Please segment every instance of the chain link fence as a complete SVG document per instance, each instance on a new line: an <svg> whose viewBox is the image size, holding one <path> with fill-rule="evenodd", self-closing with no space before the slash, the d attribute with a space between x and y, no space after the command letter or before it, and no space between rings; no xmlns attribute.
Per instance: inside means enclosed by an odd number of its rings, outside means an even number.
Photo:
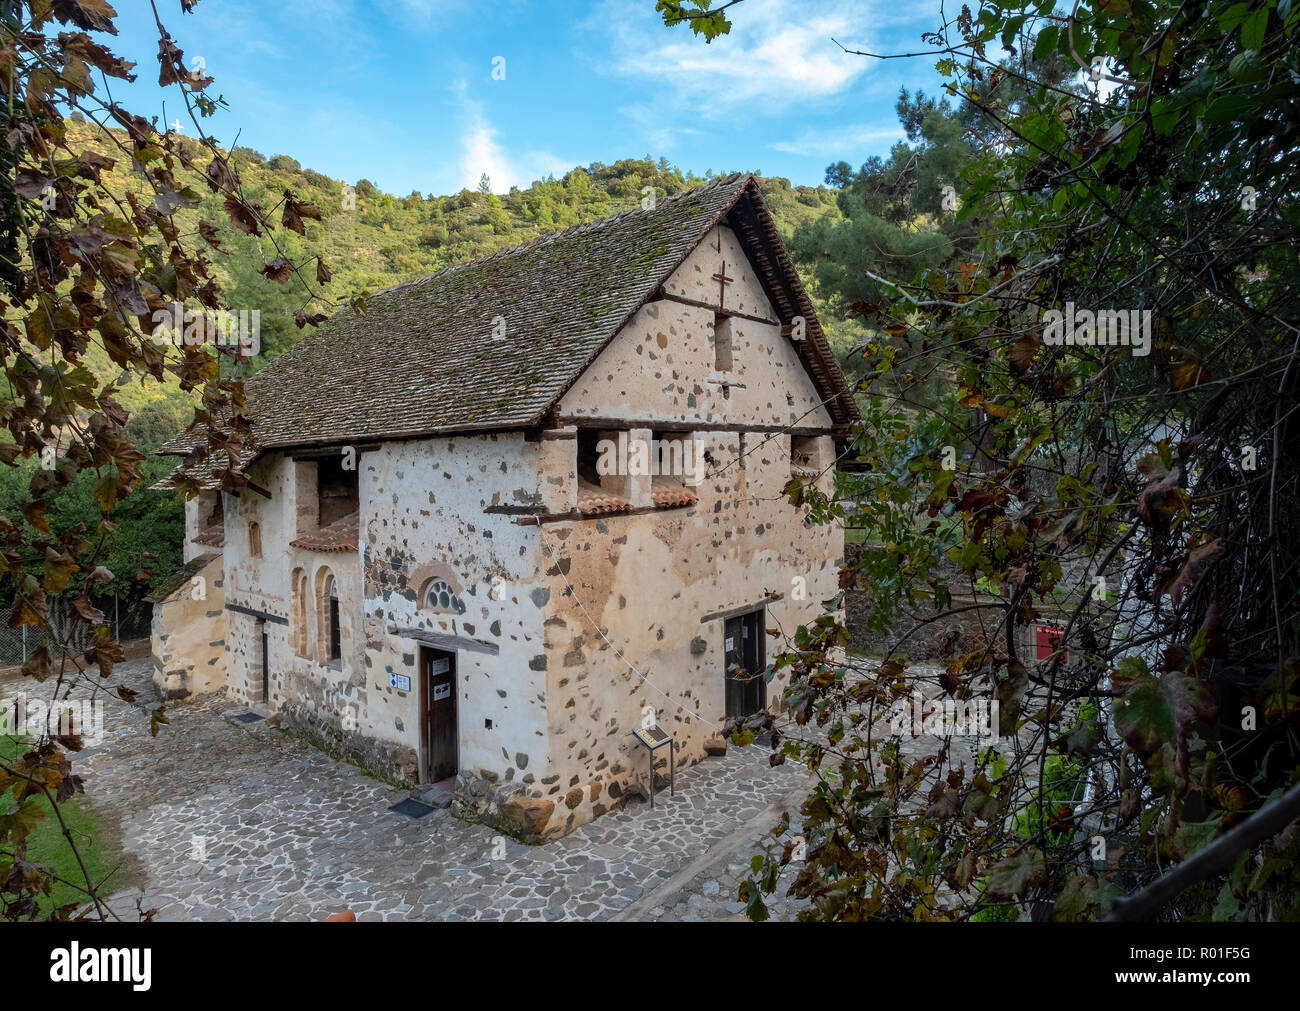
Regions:
<svg viewBox="0 0 1300 1011"><path fill-rule="evenodd" d="M0 607L0 667L21 666L47 640L67 643L75 650L82 651L93 645L95 628L76 617L70 600L56 597L50 604L47 626L43 628L24 626L19 628L9 627L10 609ZM153 605L147 600L114 597L93 599L94 605L104 612L104 623L119 641L147 636L150 632Z"/></svg>

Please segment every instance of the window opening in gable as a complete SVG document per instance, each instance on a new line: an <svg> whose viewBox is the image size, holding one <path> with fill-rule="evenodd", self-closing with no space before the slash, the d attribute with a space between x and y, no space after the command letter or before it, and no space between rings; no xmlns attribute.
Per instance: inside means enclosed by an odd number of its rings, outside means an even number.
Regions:
<svg viewBox="0 0 1300 1011"><path fill-rule="evenodd" d="M732 372L733 362L732 321L730 317L721 313L715 314L713 326L714 368L717 372Z"/></svg>
<svg viewBox="0 0 1300 1011"><path fill-rule="evenodd" d="M791 468L793 473L802 476L815 478L820 476L820 472L817 436L791 436Z"/></svg>

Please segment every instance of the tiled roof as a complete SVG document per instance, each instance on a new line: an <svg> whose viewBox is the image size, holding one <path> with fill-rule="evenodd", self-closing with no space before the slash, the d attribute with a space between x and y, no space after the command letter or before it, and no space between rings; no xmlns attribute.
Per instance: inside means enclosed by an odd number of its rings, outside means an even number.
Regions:
<svg viewBox="0 0 1300 1011"><path fill-rule="evenodd" d="M314 532L290 542L291 546L316 551L333 552L356 550L358 546L359 525L358 512L353 512Z"/></svg>
<svg viewBox="0 0 1300 1011"><path fill-rule="evenodd" d="M632 508L630 502L623 498L605 491L595 484L580 479L578 487L577 508L580 513L594 515L628 511ZM692 505L698 501L697 494L678 481L657 478L652 482L651 499L655 507L664 508Z"/></svg>
<svg viewBox="0 0 1300 1011"><path fill-rule="evenodd" d="M213 490L221 487L219 475L226 467L226 451L217 451L200 463L191 466L190 473L202 490ZM159 451L160 456L172 452L184 453L185 445L180 444L183 439L201 440L204 434L200 429L193 432L183 432L174 437ZM152 490L163 492L175 491L177 487L173 480L177 472L173 472L150 486ZM246 452L236 458L250 462L254 454ZM181 450L168 450L172 444L181 445Z"/></svg>
<svg viewBox="0 0 1300 1011"><path fill-rule="evenodd" d="M150 594L145 598L148 602L155 603L164 601L191 583L192 579L212 561L221 557L220 552L209 552L195 557L165 578L158 581Z"/></svg>
<svg viewBox="0 0 1300 1011"><path fill-rule="evenodd" d="M224 544L224 523L219 523L206 528L192 539L194 543L217 547L222 547Z"/></svg>
<svg viewBox="0 0 1300 1011"><path fill-rule="evenodd" d="M664 480L656 478L652 483L651 499L657 507L667 507L693 505L698 501L697 495L689 488L677 481L671 480Z"/></svg>
<svg viewBox="0 0 1300 1011"><path fill-rule="evenodd" d="M579 512L586 514L599 514L626 511L631 508L630 503L621 497L605 492L598 486L583 480L578 480L577 507Z"/></svg>
<svg viewBox="0 0 1300 1011"><path fill-rule="evenodd" d="M341 312L247 381L247 414L253 418L257 451L469 431L529 427L538 425L629 318L650 298L717 222L727 219L741 237L785 322L802 313L809 337L796 345L827 399L831 415L840 425L858 416L851 396L752 176L732 175L659 201L654 209L636 209L563 231L381 291L369 298L366 313ZM182 456L205 435L197 430L175 436L159 452Z"/></svg>

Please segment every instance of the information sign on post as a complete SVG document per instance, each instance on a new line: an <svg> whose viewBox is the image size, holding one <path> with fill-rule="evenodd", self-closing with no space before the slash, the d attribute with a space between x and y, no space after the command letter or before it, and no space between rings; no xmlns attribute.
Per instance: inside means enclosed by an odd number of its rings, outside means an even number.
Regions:
<svg viewBox="0 0 1300 1011"><path fill-rule="evenodd" d="M675 795L675 738L656 724L651 726L637 728L633 734L648 751L650 756L650 798L652 810L655 804L654 752L665 745L669 747L670 779L670 796Z"/></svg>

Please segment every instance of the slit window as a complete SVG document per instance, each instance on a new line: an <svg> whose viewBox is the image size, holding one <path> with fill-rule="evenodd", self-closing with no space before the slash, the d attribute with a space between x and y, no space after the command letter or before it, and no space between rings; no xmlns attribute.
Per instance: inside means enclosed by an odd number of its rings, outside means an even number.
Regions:
<svg viewBox="0 0 1300 1011"><path fill-rule="evenodd" d="M334 574L327 568L318 569L315 577L316 599L317 661L323 665L341 667L341 629L339 592Z"/></svg>
<svg viewBox="0 0 1300 1011"><path fill-rule="evenodd" d="M718 372L730 372L733 367L733 334L732 319L724 314L715 314L713 328L714 369Z"/></svg>
<svg viewBox="0 0 1300 1011"><path fill-rule="evenodd" d="M820 472L818 436L792 436L791 441L791 469L794 474L810 477L818 477Z"/></svg>
<svg viewBox="0 0 1300 1011"><path fill-rule="evenodd" d="M328 595L329 647L329 658L331 662L341 661L341 637L339 601L336 581L331 576L327 586Z"/></svg>
<svg viewBox="0 0 1300 1011"><path fill-rule="evenodd" d="M310 643L308 624L308 578L304 569L296 569L293 574L292 580L293 594L293 640L295 656L309 657Z"/></svg>

